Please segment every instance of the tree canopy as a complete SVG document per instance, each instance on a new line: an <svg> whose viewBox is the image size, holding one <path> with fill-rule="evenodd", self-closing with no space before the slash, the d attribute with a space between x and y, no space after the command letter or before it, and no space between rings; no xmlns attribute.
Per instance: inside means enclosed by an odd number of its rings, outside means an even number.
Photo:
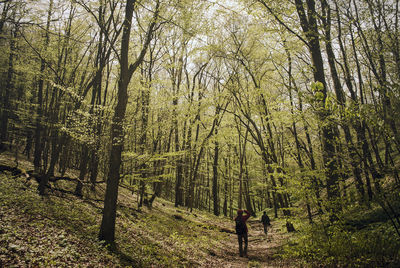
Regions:
<svg viewBox="0 0 400 268"><path fill-rule="evenodd" d="M234 1L174 0L141 1L133 0L47 0L31 1L9 0L0 2L0 88L0 151L12 152L18 163L18 154L33 162L35 176L40 179L38 193L45 196L52 178L76 171L74 194L81 197L105 183L103 219L99 233L100 240L114 245L119 187L128 188L137 198L137 207L150 206L156 198L168 199L178 207L203 210L232 218L238 209L245 208L254 215L267 209L276 218L284 218L289 232L299 230L304 236L295 234L297 246L288 251L310 262L343 265L351 258L354 265L385 265L400 260L389 252L398 250L400 243L399 163L400 159L400 81L399 2L386 0L351 1L301 0L290 1L238 0ZM391 250L380 260L374 246L361 243L375 239ZM357 231L365 228L372 231L369 236ZM389 230L380 235L378 224Z"/></svg>

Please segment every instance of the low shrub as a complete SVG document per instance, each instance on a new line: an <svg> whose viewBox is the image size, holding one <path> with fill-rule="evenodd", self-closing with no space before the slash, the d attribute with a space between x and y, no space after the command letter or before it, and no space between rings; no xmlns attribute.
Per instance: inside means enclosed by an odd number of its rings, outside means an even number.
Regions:
<svg viewBox="0 0 400 268"><path fill-rule="evenodd" d="M294 257L303 260L304 264L312 266L345 267L400 267L400 238L397 234L393 226L388 221L384 222L378 222L368 225L362 229L351 227L344 222L340 221L330 224L322 221L311 225L305 224L300 227L298 233L294 236L289 244L285 248L284 254L288 257Z"/></svg>

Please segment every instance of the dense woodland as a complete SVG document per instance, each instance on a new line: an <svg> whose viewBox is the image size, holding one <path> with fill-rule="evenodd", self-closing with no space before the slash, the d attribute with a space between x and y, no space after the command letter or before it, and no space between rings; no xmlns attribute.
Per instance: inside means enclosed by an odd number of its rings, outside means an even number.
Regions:
<svg viewBox="0 0 400 268"><path fill-rule="evenodd" d="M35 168L29 173L39 180L38 195L46 195L52 182L64 179L74 181L73 194L81 198L105 184L103 217L97 238L110 244L118 242L115 232L118 193L122 186L136 197L136 207L149 206L157 199L169 200L177 207L208 211L217 216L234 217L238 208L248 209L254 216L267 209L271 218L285 219L288 232L293 232L293 241L286 254L310 263L322 263L327 265L394 266L399 265L400 235L400 39L400 3L396 0L282 0L276 1L254 0L215 1L211 0L1 0L0 5L0 126L0 149L14 157L17 166L20 158L28 158Z"/></svg>

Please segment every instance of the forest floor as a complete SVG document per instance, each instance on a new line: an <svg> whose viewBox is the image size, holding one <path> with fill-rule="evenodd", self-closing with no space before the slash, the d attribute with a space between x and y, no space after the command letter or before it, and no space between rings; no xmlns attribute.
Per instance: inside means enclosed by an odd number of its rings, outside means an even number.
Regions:
<svg viewBox="0 0 400 268"><path fill-rule="evenodd" d="M137 197L126 189L121 188L118 202L119 206L117 215L116 234L117 250L112 252L104 248L96 239L101 219L102 204L101 200L104 192L104 185L100 184L95 193L86 190L84 198L78 198L70 194L57 191L56 188L73 190L74 185L67 181L57 182L47 197L40 197L37 193L37 183L33 179L29 180L24 176L14 176L6 172L0 172L0 267L296 267L300 265L294 260L285 260L281 254L283 245L288 244L288 235L285 231L284 223L278 220L272 221L272 225L266 237L259 219L251 217L248 222L249 232L248 258L239 257L237 237L234 233L234 221L226 217L217 217L209 213L197 210L190 212L183 208L175 208L172 203L162 199L157 199L152 208L137 208ZM15 167L15 163L3 153L0 157L0 165ZM18 169L27 170L31 168L30 162L19 162Z"/></svg>
<svg viewBox="0 0 400 268"><path fill-rule="evenodd" d="M248 247L248 258L240 257L238 254L238 246L237 237L235 234L231 234L224 244L226 246L220 254L215 256L216 262L221 264L221 267L299 267L295 263L290 261L281 259L277 254L280 250L283 244L286 243L286 234L282 233L282 230L272 225L268 231L268 235L264 235L263 226L258 220L249 220L247 224L249 228Z"/></svg>

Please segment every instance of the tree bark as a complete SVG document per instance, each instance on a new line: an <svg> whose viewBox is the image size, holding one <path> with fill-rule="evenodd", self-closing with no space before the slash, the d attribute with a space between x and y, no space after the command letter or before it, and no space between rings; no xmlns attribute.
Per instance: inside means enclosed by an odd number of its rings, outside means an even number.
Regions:
<svg viewBox="0 0 400 268"><path fill-rule="evenodd" d="M332 215L333 220L335 217L335 213L340 210L338 180L338 164L336 159L335 142L336 137L334 129L328 118L331 112L325 108L325 104L327 97L327 84L325 78L323 60L320 46L317 19L317 14L315 8L315 0L307 0L307 16L306 14L302 0L295 0L296 9L300 20L300 24L306 37L310 55L312 60L314 80L316 93L322 93L322 98L318 102L318 109L317 114L322 125L321 128L321 136L323 155L323 161L326 172L327 181L326 182L327 196L330 203L328 210Z"/></svg>
<svg viewBox="0 0 400 268"><path fill-rule="evenodd" d="M219 202L218 183L218 170L219 150L219 145L218 141L215 141L214 152L213 172L212 190L213 198L213 209L214 215L219 216L220 212L219 206ZM217 135L218 131L217 127L215 130L215 135Z"/></svg>
<svg viewBox="0 0 400 268"><path fill-rule="evenodd" d="M134 63L129 65L129 49L132 19L136 1L134 0L127 0L125 11L125 15L123 23L123 30L121 44L120 67L120 77L118 83L118 99L112 122L111 131L111 141L110 164L105 196L103 213L99 236L99 240L104 241L108 244L114 245L115 237L115 227L117 203L119 180L120 180L119 173L121 162L121 156L123 148L124 137L123 122L125 115L128 98L127 89L133 74L142 62L146 53L154 32L159 12L159 4L158 0L153 19L147 31L145 40L141 51Z"/></svg>
<svg viewBox="0 0 400 268"><path fill-rule="evenodd" d="M329 65L336 95L338 103L343 112L346 107L346 101L345 96L336 68L335 63L336 59L333 50L332 46L331 31L331 9L329 5L326 0L322 0L323 20L325 31L325 41L328 60ZM356 149L353 144L353 140L348 122L344 121L342 125L349 154L353 175L356 182L356 187L359 193L362 203L365 199L365 192L361 174L360 162Z"/></svg>
<svg viewBox="0 0 400 268"><path fill-rule="evenodd" d="M116 210L119 181L119 173L121 162L121 157L123 146L123 139L124 135L122 126L125 115L128 97L127 90L130 81L128 59L129 45L131 30L132 19L134 8L135 0L127 0L125 10L125 16L123 24L123 32L121 44L120 69L120 77L118 83L118 99L112 122L111 131L111 141L112 145L110 155L110 164L105 196L103 214L99 236L99 240L104 241L109 244L113 244L115 239L115 232Z"/></svg>
<svg viewBox="0 0 400 268"><path fill-rule="evenodd" d="M8 65L7 76L5 90L2 102L3 110L1 114L2 115L1 122L0 127L1 125L0 138L0 152L9 148L8 143L7 145L8 139L8 122L10 114L11 109L10 98L11 93L14 88L14 72L15 74L14 65L14 61L16 54L16 49L17 25L15 27L11 32L10 47L10 51Z"/></svg>
<svg viewBox="0 0 400 268"><path fill-rule="evenodd" d="M43 109L43 91L46 63L43 56L41 60L40 73L40 78L38 82L37 108L36 129L35 127L34 141L35 145L34 146L34 168L36 173L40 173L42 153L44 145L42 141L42 131ZM50 40L49 34L51 18L53 10L53 0L50 0L49 5L47 16L47 21L46 25L44 42L43 44L44 50L46 53Z"/></svg>

